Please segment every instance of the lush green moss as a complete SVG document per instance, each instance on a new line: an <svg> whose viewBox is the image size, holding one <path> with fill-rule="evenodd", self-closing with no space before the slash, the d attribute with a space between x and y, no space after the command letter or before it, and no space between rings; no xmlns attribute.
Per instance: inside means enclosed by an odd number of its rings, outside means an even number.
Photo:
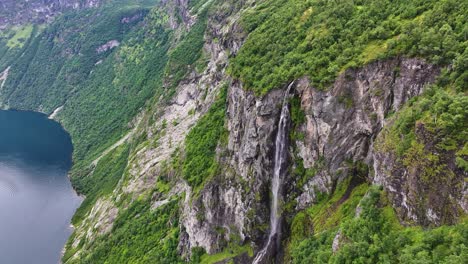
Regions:
<svg viewBox="0 0 468 264"><path fill-rule="evenodd" d="M314 234L313 225L314 227L313 222L310 215L304 211L299 211L294 217L291 224L291 243L296 244L294 243L298 243L301 241Z"/></svg>

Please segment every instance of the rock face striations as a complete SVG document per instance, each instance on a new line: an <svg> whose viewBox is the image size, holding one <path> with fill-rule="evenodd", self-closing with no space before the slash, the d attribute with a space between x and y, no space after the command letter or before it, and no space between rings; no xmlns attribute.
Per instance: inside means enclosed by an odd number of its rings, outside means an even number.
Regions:
<svg viewBox="0 0 468 264"><path fill-rule="evenodd" d="M320 91L311 86L307 78L298 79L293 87L300 100L306 119L305 123L296 129L305 136L290 143L297 146L297 158L303 159L304 168L312 168L321 162L316 174L301 188L291 192L291 186L297 186L296 180L286 175L282 183L284 187L281 199L287 200L296 199L296 209L301 210L315 203L318 193L332 193L336 183L353 176L353 168L348 163L362 162L368 168L364 181L380 183L389 193L398 192L379 170L383 161L374 148L374 143L386 122L386 116L400 109L406 101L422 93L425 86L433 82L439 72L438 68L418 59L397 58L373 63L361 69L347 71L339 77L329 91ZM270 205L270 187L274 180L275 137L279 130L278 126L284 90L275 90L262 97L256 97L253 93L245 91L234 82L229 88L227 125L229 132L229 140L225 152L229 154L222 159L226 173L217 177L201 192L201 196L193 210L202 210L209 215L218 216L203 220L204 230L214 230L218 226L223 226L231 231L236 230L242 238L254 240L259 248L269 239L269 229L261 233L257 227L263 223L270 223ZM219 245L219 237L199 234L192 226L187 229L193 237L188 240L205 242L196 245L209 245L206 249L211 253L214 245ZM396 208L401 208L401 202L396 198L391 200ZM405 204L411 208L419 208L418 204ZM405 180L404 174L393 176ZM457 184L463 183L459 176ZM289 156L294 155L291 147ZM437 194L442 187L432 193ZM402 210L400 217L404 219L404 215Z"/></svg>

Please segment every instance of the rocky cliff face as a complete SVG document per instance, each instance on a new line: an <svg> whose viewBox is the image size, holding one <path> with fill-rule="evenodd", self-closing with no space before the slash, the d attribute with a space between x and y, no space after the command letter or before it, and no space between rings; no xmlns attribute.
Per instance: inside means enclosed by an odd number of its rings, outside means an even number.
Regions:
<svg viewBox="0 0 468 264"><path fill-rule="evenodd" d="M71 245L72 249L83 243L90 243L98 236L109 232L118 213L117 203L129 196L131 201L151 192L152 209L165 204L173 197L181 195L179 253L188 260L193 249L201 247L209 254L219 253L233 243L250 245L256 252L262 248L268 236L271 181L274 167L275 139L286 87L278 87L261 97L245 89L240 81L232 79L226 72L230 55L235 55L246 37L239 24L239 16L250 3L238 3L234 6L229 0L208 17L204 51L208 61L206 69L201 72L191 69L189 74L177 85L173 98L141 113L134 130L123 141L133 142L143 135L149 143L134 150L128 161L128 172L111 195L98 200L86 219L77 229ZM338 183L351 177L359 180L382 185L402 221L426 225L438 225L455 222L458 216L468 212L466 173L456 167L454 153L438 153L453 173L446 181L430 184L420 179L419 168L407 169L394 154L377 147L384 128L392 123L391 115L399 110L412 98L421 94L440 75L440 68L421 59L398 57L393 59L378 61L363 67L344 71L328 89L320 90L313 87L307 77L292 80L292 95L300 101L299 110L304 115L304 123L288 125L291 135L288 156L289 173L285 176L282 197L282 216L286 218L316 203L320 195L333 193ZM216 160L221 168L199 188L192 187L169 165L179 154L183 156L184 141L189 131L209 109L220 90L226 88L227 92L225 127L228 138L217 145ZM174 30L189 29L197 20L197 15L190 12L186 1L162 2L169 11L168 26ZM417 126L417 134L427 151L431 151L432 139L423 126ZM162 176L171 183L171 190L165 193L150 191ZM313 172L303 179L296 178L292 172L298 166ZM237 260L243 263L251 261L252 257L245 254ZM283 221L284 236L287 237L287 221ZM334 244L338 248L340 236Z"/></svg>
<svg viewBox="0 0 468 264"><path fill-rule="evenodd" d="M263 98L257 98L250 92L243 90L239 83L233 83L229 88L228 98L227 125L229 133L227 146L219 146L220 160L223 173L217 175L204 188L191 206L186 208L192 217L188 217L184 223L189 243L185 247L202 246L210 253L216 253L234 236L239 237L243 241L256 241L258 248L262 246L263 240L268 234L263 232L268 228L269 218L269 184L273 171L274 141L280 110L277 103L281 104L285 91L279 90L270 93ZM191 212L198 212L206 217L200 219L195 218L197 214ZM224 230L223 235L219 235L219 229Z"/></svg>
<svg viewBox="0 0 468 264"><path fill-rule="evenodd" d="M0 3L0 29L4 29L8 26L29 23L44 23L49 22L56 16L66 10L94 7L98 6L101 0L42 0L25 1L21 0L2 0Z"/></svg>
<svg viewBox="0 0 468 264"><path fill-rule="evenodd" d="M416 126L416 137L420 139L427 152L440 156L440 164L446 164L448 168L428 181L423 179L424 166L437 168L436 164L418 165L412 168L404 167L394 153L385 152L380 146L376 147L375 143L382 129L394 121L386 117L391 113L397 112L411 98L421 94L426 86L434 81L440 70L422 60L400 58L373 63L361 69L349 71L340 76L330 91L322 92L309 88L306 81L302 81L301 94L301 103L306 115L306 124L299 129L305 133L304 142L298 142L298 155L303 159L305 167L313 167L319 159L323 162L316 175L305 186L304 191L298 198L298 208L304 208L315 200L317 190L324 192L332 192L333 183L353 174L352 164L363 162L370 168L366 179L382 186L389 194L394 207L402 220L423 225L437 225L454 223L462 211L466 212L466 185L464 181L466 173L455 165L455 152L437 153L434 147L438 142L437 137L425 129L423 123Z"/></svg>
<svg viewBox="0 0 468 264"><path fill-rule="evenodd" d="M298 211L314 203L318 193L331 193L337 182L353 176L354 164L361 162L372 168L374 163L373 142L385 124L385 118L390 112L398 111L407 100L421 93L426 85L432 82L440 70L421 60L415 59L398 58L374 63L361 69L347 71L339 77L331 89L327 91L320 91L312 87L306 77L296 81L295 88L306 118L306 123L298 127L299 132L304 134L304 138L291 143L297 145L297 157L302 159L305 168L314 168L320 159L321 164L315 175L301 188L287 187L284 194L285 203L296 198ZM284 93L283 89L275 90L262 97L257 97L251 92L246 92L239 83L234 82L229 88L227 122L229 133L228 144L219 156L227 173L218 176L204 188L191 210L200 211L208 217L198 221L193 217L186 228L191 246L202 246L212 254L219 246L222 239L214 230L221 227L233 232L237 232L242 239L253 241L257 247L261 247L267 233L263 224L268 223L269 209L269 190L273 167L274 139L276 134L280 108ZM291 186L297 185L297 180L289 177L284 185ZM371 169L365 177L371 182L375 174ZM291 146L291 155L295 154Z"/></svg>
<svg viewBox="0 0 468 264"><path fill-rule="evenodd" d="M422 123L416 123L415 135L417 144L413 146L413 152L406 156L404 160L393 151L386 150L384 141L388 136L386 130L377 138L376 150L373 154L375 175L374 182L383 186L388 193L393 205L403 222L407 224L416 224L424 226L437 226L445 224L455 224L460 216L468 212L467 182L467 172L457 166L455 150L443 151L436 147L441 141L437 134L430 130ZM393 118L388 125L392 125Z"/></svg>
<svg viewBox="0 0 468 264"><path fill-rule="evenodd" d="M175 183L171 191L165 195L159 194L153 197L155 208L167 202L172 196L185 193L181 208L179 252L188 259L192 248L202 247L210 254L220 252L232 242L250 244L256 252L261 249L268 235L270 192L271 178L273 174L274 142L277 131L282 102L285 95L285 87L279 87L263 96L256 96L253 92L244 90L241 82L233 80L225 74L228 58L228 51L235 54L243 42L244 37L236 20L240 10L214 13L209 19L204 50L209 56L208 68L202 73L192 72L177 88L177 93L171 101L157 112L157 121L150 126L140 123L139 128L150 138L157 138L157 147L148 146L138 150L130 160L130 175L109 198L99 201L91 212L97 217L90 217L76 230L84 236L76 236L73 245L78 245L82 239L93 241L93 228L99 228L101 234L110 231L116 214L115 201L126 195L137 197L150 189L162 174L167 174L167 164L176 152L183 151L183 142L189 130L209 108L221 87L228 85L226 124L228 134L227 144L218 144L217 157L221 170L199 190L194 189L172 172L168 174ZM450 221L441 220L441 207L430 207L431 199L421 206L413 195L425 189L415 178L415 172L408 172L399 168L391 155L374 150L375 140L386 125L388 115L397 111L411 98L421 94L426 86L434 81L441 70L420 59L396 58L376 62L361 68L348 70L339 76L333 85L325 91L314 88L306 77L294 81L293 92L300 100L300 107L305 117L305 123L297 125L295 132L304 136L292 139L289 149L288 161L292 169L296 165L295 160L301 159L305 169L314 169L315 174L302 184L289 173L286 177L282 194L283 204L294 203L293 213L313 205L320 194L333 192L336 184L348 177L362 177L361 181L375 182L382 185L390 194L391 199L402 220L410 218L419 223L436 225ZM456 188L447 194L466 210L466 197ZM193 17L184 9L183 25L190 27ZM430 192L430 198L445 190L447 186L439 186ZM452 184L459 186L464 177L460 170ZM252 261L250 257L243 255L241 261ZM414 212L424 208L420 215ZM173 20L171 27L178 28Z"/></svg>
<svg viewBox="0 0 468 264"><path fill-rule="evenodd" d="M306 123L298 129L305 134L304 140L298 142L298 156L302 158L305 168L311 168L315 166L318 160L322 160L322 164L316 175L305 186L305 190L298 199L298 208L305 208L313 202L317 191L330 193L333 189L333 183L350 175L350 170L355 162L362 162L372 168L373 160L373 142L385 124L385 119L388 114L399 110L407 100L422 93L424 86L432 82L440 70L421 60L400 58L373 63L361 69L350 70L341 75L329 91L318 91L310 87L306 79L301 80L298 89L300 93L301 102L306 118ZM368 178L373 179L372 170Z"/></svg>
<svg viewBox="0 0 468 264"><path fill-rule="evenodd" d="M117 188L110 197L103 198L96 202L88 217L76 229L76 234L69 249L74 250L81 243L91 243L98 236L108 233L112 228L117 210L117 203L124 197L137 197L151 191L157 181L163 176L173 184L169 193L157 193L152 197L154 209L164 204L173 197L185 194L181 207L181 236L179 246L181 254L186 258L190 257L190 250L194 247L202 247L212 253L219 251L226 245L220 241L224 238L214 231L213 226L222 226L223 220L238 217L237 223L243 226L244 219L241 213L237 216L239 209L234 205L238 198L236 190L225 190L219 185L212 183L206 185L199 195L168 165L183 149L184 140L190 130L208 110L222 88L232 81L225 71L227 65L229 52L235 52L240 46L244 36L238 29L236 21L242 5L237 6L237 9L232 9L228 1L209 17L203 50L207 60L207 67L202 73L192 69L176 88L176 92L172 99L157 106L157 110L143 112L136 122L135 128L123 142L131 142L143 135L151 144L135 150L128 161L129 173L127 179L122 179ZM189 29L196 22L197 16L190 13L186 1L163 1L161 5L164 10L169 10L168 15L167 26L175 30L174 35L179 36L183 30ZM220 207L227 204L231 207L225 209L226 213L220 212ZM217 202L218 196L211 193L222 194L224 201ZM83 252L77 252L72 259L76 259Z"/></svg>

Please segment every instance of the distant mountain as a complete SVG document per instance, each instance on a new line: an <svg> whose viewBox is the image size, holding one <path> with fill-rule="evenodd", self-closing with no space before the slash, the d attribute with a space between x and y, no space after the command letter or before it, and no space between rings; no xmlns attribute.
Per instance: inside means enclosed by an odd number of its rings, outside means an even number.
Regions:
<svg viewBox="0 0 468 264"><path fill-rule="evenodd" d="M0 29L4 29L9 26L27 23L31 22L38 23L50 22L55 16L69 9L79 9L89 7L97 7L102 0L0 0Z"/></svg>

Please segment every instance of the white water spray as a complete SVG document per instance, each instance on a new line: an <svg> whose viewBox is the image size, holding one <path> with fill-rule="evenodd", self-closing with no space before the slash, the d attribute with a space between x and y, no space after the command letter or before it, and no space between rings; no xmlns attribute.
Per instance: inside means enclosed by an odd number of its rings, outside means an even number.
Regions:
<svg viewBox="0 0 468 264"><path fill-rule="evenodd" d="M288 106L289 92L294 83L293 81L289 85L284 96L280 118L278 125L278 130L275 142L274 176L273 176L271 189L272 197L270 212L270 232L267 243L262 250L258 253L253 262L255 264L260 263L268 253L269 248L270 248L276 235L278 241L272 245L279 243L279 221L281 216L278 211L280 185L281 187L283 173L282 169L287 157L287 128L290 115Z"/></svg>

